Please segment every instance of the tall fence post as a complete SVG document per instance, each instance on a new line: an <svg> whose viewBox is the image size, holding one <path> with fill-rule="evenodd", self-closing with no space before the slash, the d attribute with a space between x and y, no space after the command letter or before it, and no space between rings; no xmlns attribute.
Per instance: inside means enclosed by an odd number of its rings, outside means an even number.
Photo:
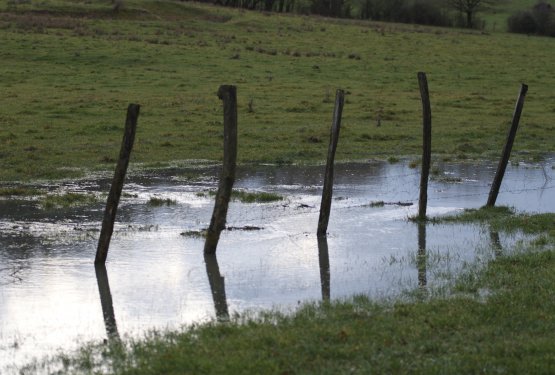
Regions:
<svg viewBox="0 0 555 375"><path fill-rule="evenodd" d="M95 269L101 304L106 331L109 339L114 339L118 340L120 339L117 327L110 288L106 268L104 264L95 265Z"/></svg>
<svg viewBox="0 0 555 375"><path fill-rule="evenodd" d="M330 133L330 141L328 151L326 168L319 216L317 232L317 236L325 236L329 221L333 189L334 167L334 159L339 137L342 112L344 103L344 91L339 89L336 92L335 106L334 109L332 126Z"/></svg>
<svg viewBox="0 0 555 375"><path fill-rule="evenodd" d="M221 85L218 91L218 97L223 101L224 111L224 153L223 166L218 189L215 199L215 203L213 213L209 227L207 230L204 251L205 254L215 254L219 240L221 231L225 228L227 212L235 177L237 150L237 95L235 86L227 85Z"/></svg>
<svg viewBox="0 0 555 375"><path fill-rule="evenodd" d="M114 176L108 197L98 244L95 261L95 265L105 264L107 258L110 241L113 231L116 214L131 153L134 141L139 113L140 109L140 105L136 104L129 104L127 111L126 121L123 140L122 141L118 163L117 163Z"/></svg>
<svg viewBox="0 0 555 375"><path fill-rule="evenodd" d="M427 201L428 195L427 196L429 174L431 162L431 132L432 120L428 86L426 75L424 72L418 72L418 79L422 103L423 117L423 142L422 165L420 185L419 207L418 216L418 220L426 220Z"/></svg>
<svg viewBox="0 0 555 375"><path fill-rule="evenodd" d="M516 135L522 111L526 94L528 90L528 86L526 84L522 84L513 115L512 123L509 132L495 176L492 184L486 205L486 207L494 207L498 196L500 187L503 179L510 156L512 148Z"/></svg>

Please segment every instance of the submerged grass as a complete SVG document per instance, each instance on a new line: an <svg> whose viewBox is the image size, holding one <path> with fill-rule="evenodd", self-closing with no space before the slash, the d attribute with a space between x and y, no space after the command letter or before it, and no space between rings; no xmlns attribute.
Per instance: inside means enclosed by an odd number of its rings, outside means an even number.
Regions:
<svg viewBox="0 0 555 375"><path fill-rule="evenodd" d="M153 207L168 206L176 205L177 203L176 201L169 198L151 197L150 198L147 203L148 205Z"/></svg>
<svg viewBox="0 0 555 375"><path fill-rule="evenodd" d="M551 230L555 214L537 215L515 215L505 208L462 214L462 220L490 224L496 220L512 224L507 228L545 235L546 242L541 249L527 249L514 255L498 257L471 277L462 277L455 287L452 297L381 302L358 296L347 300L305 305L292 315L269 312L253 316L235 316L230 322L201 324L181 331L152 333L142 340L95 345L83 348L77 356L64 355L62 363L67 371L88 372L103 368L114 374L175 374L198 373L225 374L232 373L251 374L270 373L291 374L402 373L442 374L451 373L552 373L555 368L555 234Z"/></svg>
<svg viewBox="0 0 555 375"><path fill-rule="evenodd" d="M99 202L98 198L93 194L71 193L66 193L62 194L49 194L45 196L40 198L40 205L43 209L48 210L53 209L66 208L78 206L84 206L94 204Z"/></svg>
<svg viewBox="0 0 555 375"><path fill-rule="evenodd" d="M200 159L221 160L223 139L222 110L216 92L221 83L238 85L239 141L238 162L271 163L317 162L325 160L333 107L331 96L336 88L343 88L347 94L336 160L391 159L421 153L421 105L416 76L417 71L427 71L434 114L434 153L460 159L497 157L504 142L520 82L527 82L530 87L514 149L515 159L532 158L555 150L553 90L555 76L547 69L555 59L555 39L441 28L253 12L179 1L126 0L124 10L112 14L110 2L51 0L22 3L0 0L0 83L0 181L45 178L70 178L97 170L113 170L121 142L127 103L136 102L142 104L132 162L150 166L168 166L172 160ZM382 126L374 124L379 113Z"/></svg>

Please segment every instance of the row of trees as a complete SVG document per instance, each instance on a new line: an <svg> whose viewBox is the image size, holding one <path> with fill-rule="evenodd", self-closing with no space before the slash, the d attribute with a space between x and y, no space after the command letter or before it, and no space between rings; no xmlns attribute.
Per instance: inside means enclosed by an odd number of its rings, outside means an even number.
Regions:
<svg viewBox="0 0 555 375"><path fill-rule="evenodd" d="M314 14L331 17L353 18L395 22L412 23L445 26L459 26L472 28L478 26L476 14L496 0L199 0L225 6L244 8L252 10L258 10L278 12L293 12L303 14Z"/></svg>
<svg viewBox="0 0 555 375"><path fill-rule="evenodd" d="M535 6L528 10L518 12L514 14L509 18L508 23L509 31L519 33L545 35L555 37L555 13L553 7L548 3L544 1L540 1Z"/></svg>

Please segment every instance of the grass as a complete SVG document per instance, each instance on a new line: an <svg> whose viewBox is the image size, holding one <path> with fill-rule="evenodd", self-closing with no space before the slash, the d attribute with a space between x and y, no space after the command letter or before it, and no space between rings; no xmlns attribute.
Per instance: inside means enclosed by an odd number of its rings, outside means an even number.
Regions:
<svg viewBox="0 0 555 375"><path fill-rule="evenodd" d="M238 85L239 141L238 159L242 163L310 163L325 160L333 108L333 91L339 87L347 91L341 137L335 159L339 161L418 156L421 148L421 105L416 76L417 71L427 71L433 112L433 154L461 160L499 157L521 81L530 86L514 150L515 159L532 159L554 150L553 131L555 77L547 71L555 57L555 40L496 32L487 34L474 31L251 12L186 2L143 0L126 0L126 9L117 14L111 13L111 3L47 0L9 6L7 0L0 0L0 38L2 42L0 74L0 181L71 178L97 170L112 171L118 155L128 102L142 104L131 167L158 168L176 160L199 159L219 161L222 156L222 109L216 93L220 84ZM375 124L379 113L381 127Z"/></svg>
<svg viewBox="0 0 555 375"><path fill-rule="evenodd" d="M75 356L64 354L56 359L70 372L107 372L118 374L185 374L202 373L221 374L230 373L253 374L267 373L294 374L399 373L443 374L450 373L526 373L535 374L550 373L555 370L555 237L554 227L555 214L533 215L515 214L506 208L472 210L445 220L449 222L475 222L491 225L497 221L505 226L500 227L543 235L546 241L539 247L529 247L509 256L499 256L482 269L463 275L453 287L453 294L446 298L417 298L413 300L373 301L361 296L346 300L304 305L291 316L269 311L258 315L236 316L226 323L211 322L172 332L152 332L143 339L84 346Z"/></svg>
<svg viewBox="0 0 555 375"><path fill-rule="evenodd" d="M165 198L154 197L150 197L148 202L146 203L150 206L154 207L167 206L171 206L177 204L177 202L176 201L169 198L163 199Z"/></svg>
<svg viewBox="0 0 555 375"><path fill-rule="evenodd" d="M78 206L84 206L93 204L99 201L97 197L92 194L70 193L66 193L62 194L49 194L40 198L40 205L43 209L48 210L53 209L66 208Z"/></svg>
<svg viewBox="0 0 555 375"><path fill-rule="evenodd" d="M0 188L0 197L24 197L35 196L41 193L40 192L40 191L36 189L22 186L17 186L19 187L8 187Z"/></svg>
<svg viewBox="0 0 555 375"><path fill-rule="evenodd" d="M243 203L269 203L283 200L285 198L280 195L275 193L265 192L251 192L243 190L232 190L231 199L233 200L237 200ZM217 195L215 190L208 191L208 195L213 196ZM203 192L199 192L195 195L199 197L203 197L207 194Z"/></svg>

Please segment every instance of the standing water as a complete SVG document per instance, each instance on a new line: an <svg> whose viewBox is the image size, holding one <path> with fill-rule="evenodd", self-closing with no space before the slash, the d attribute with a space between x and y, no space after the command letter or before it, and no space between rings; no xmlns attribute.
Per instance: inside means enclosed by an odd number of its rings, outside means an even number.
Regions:
<svg viewBox="0 0 555 375"><path fill-rule="evenodd" d="M435 225L421 226L406 220L417 213L419 171L400 164L375 162L337 165L331 214L327 240L319 240L315 236L324 167L264 166L239 168L235 189L253 192L270 192L282 196L283 200L266 203L231 202L228 215L228 230L222 233L216 258L203 257L204 239L193 234L207 227L213 207L213 196L208 193L217 186L218 167L168 170L157 174L130 177L125 186L105 270L93 266L104 205L101 201L86 208L44 209L34 200L0 200L0 373L9 373L33 359L55 354L58 349L70 350L87 341L104 339L108 336L136 337L151 329L174 328L239 312L273 308L290 312L301 302L363 294L376 298L397 297L414 288L441 286L466 263L489 259L513 246L519 236L489 233L477 225ZM494 164L442 164L433 172L429 187L428 216L438 216L484 205L495 170ZM522 165L508 168L497 203L528 212L555 212L555 191L553 159L544 165ZM61 192L108 192L109 179L39 187ZM154 205L148 203L153 196L168 204Z"/></svg>

